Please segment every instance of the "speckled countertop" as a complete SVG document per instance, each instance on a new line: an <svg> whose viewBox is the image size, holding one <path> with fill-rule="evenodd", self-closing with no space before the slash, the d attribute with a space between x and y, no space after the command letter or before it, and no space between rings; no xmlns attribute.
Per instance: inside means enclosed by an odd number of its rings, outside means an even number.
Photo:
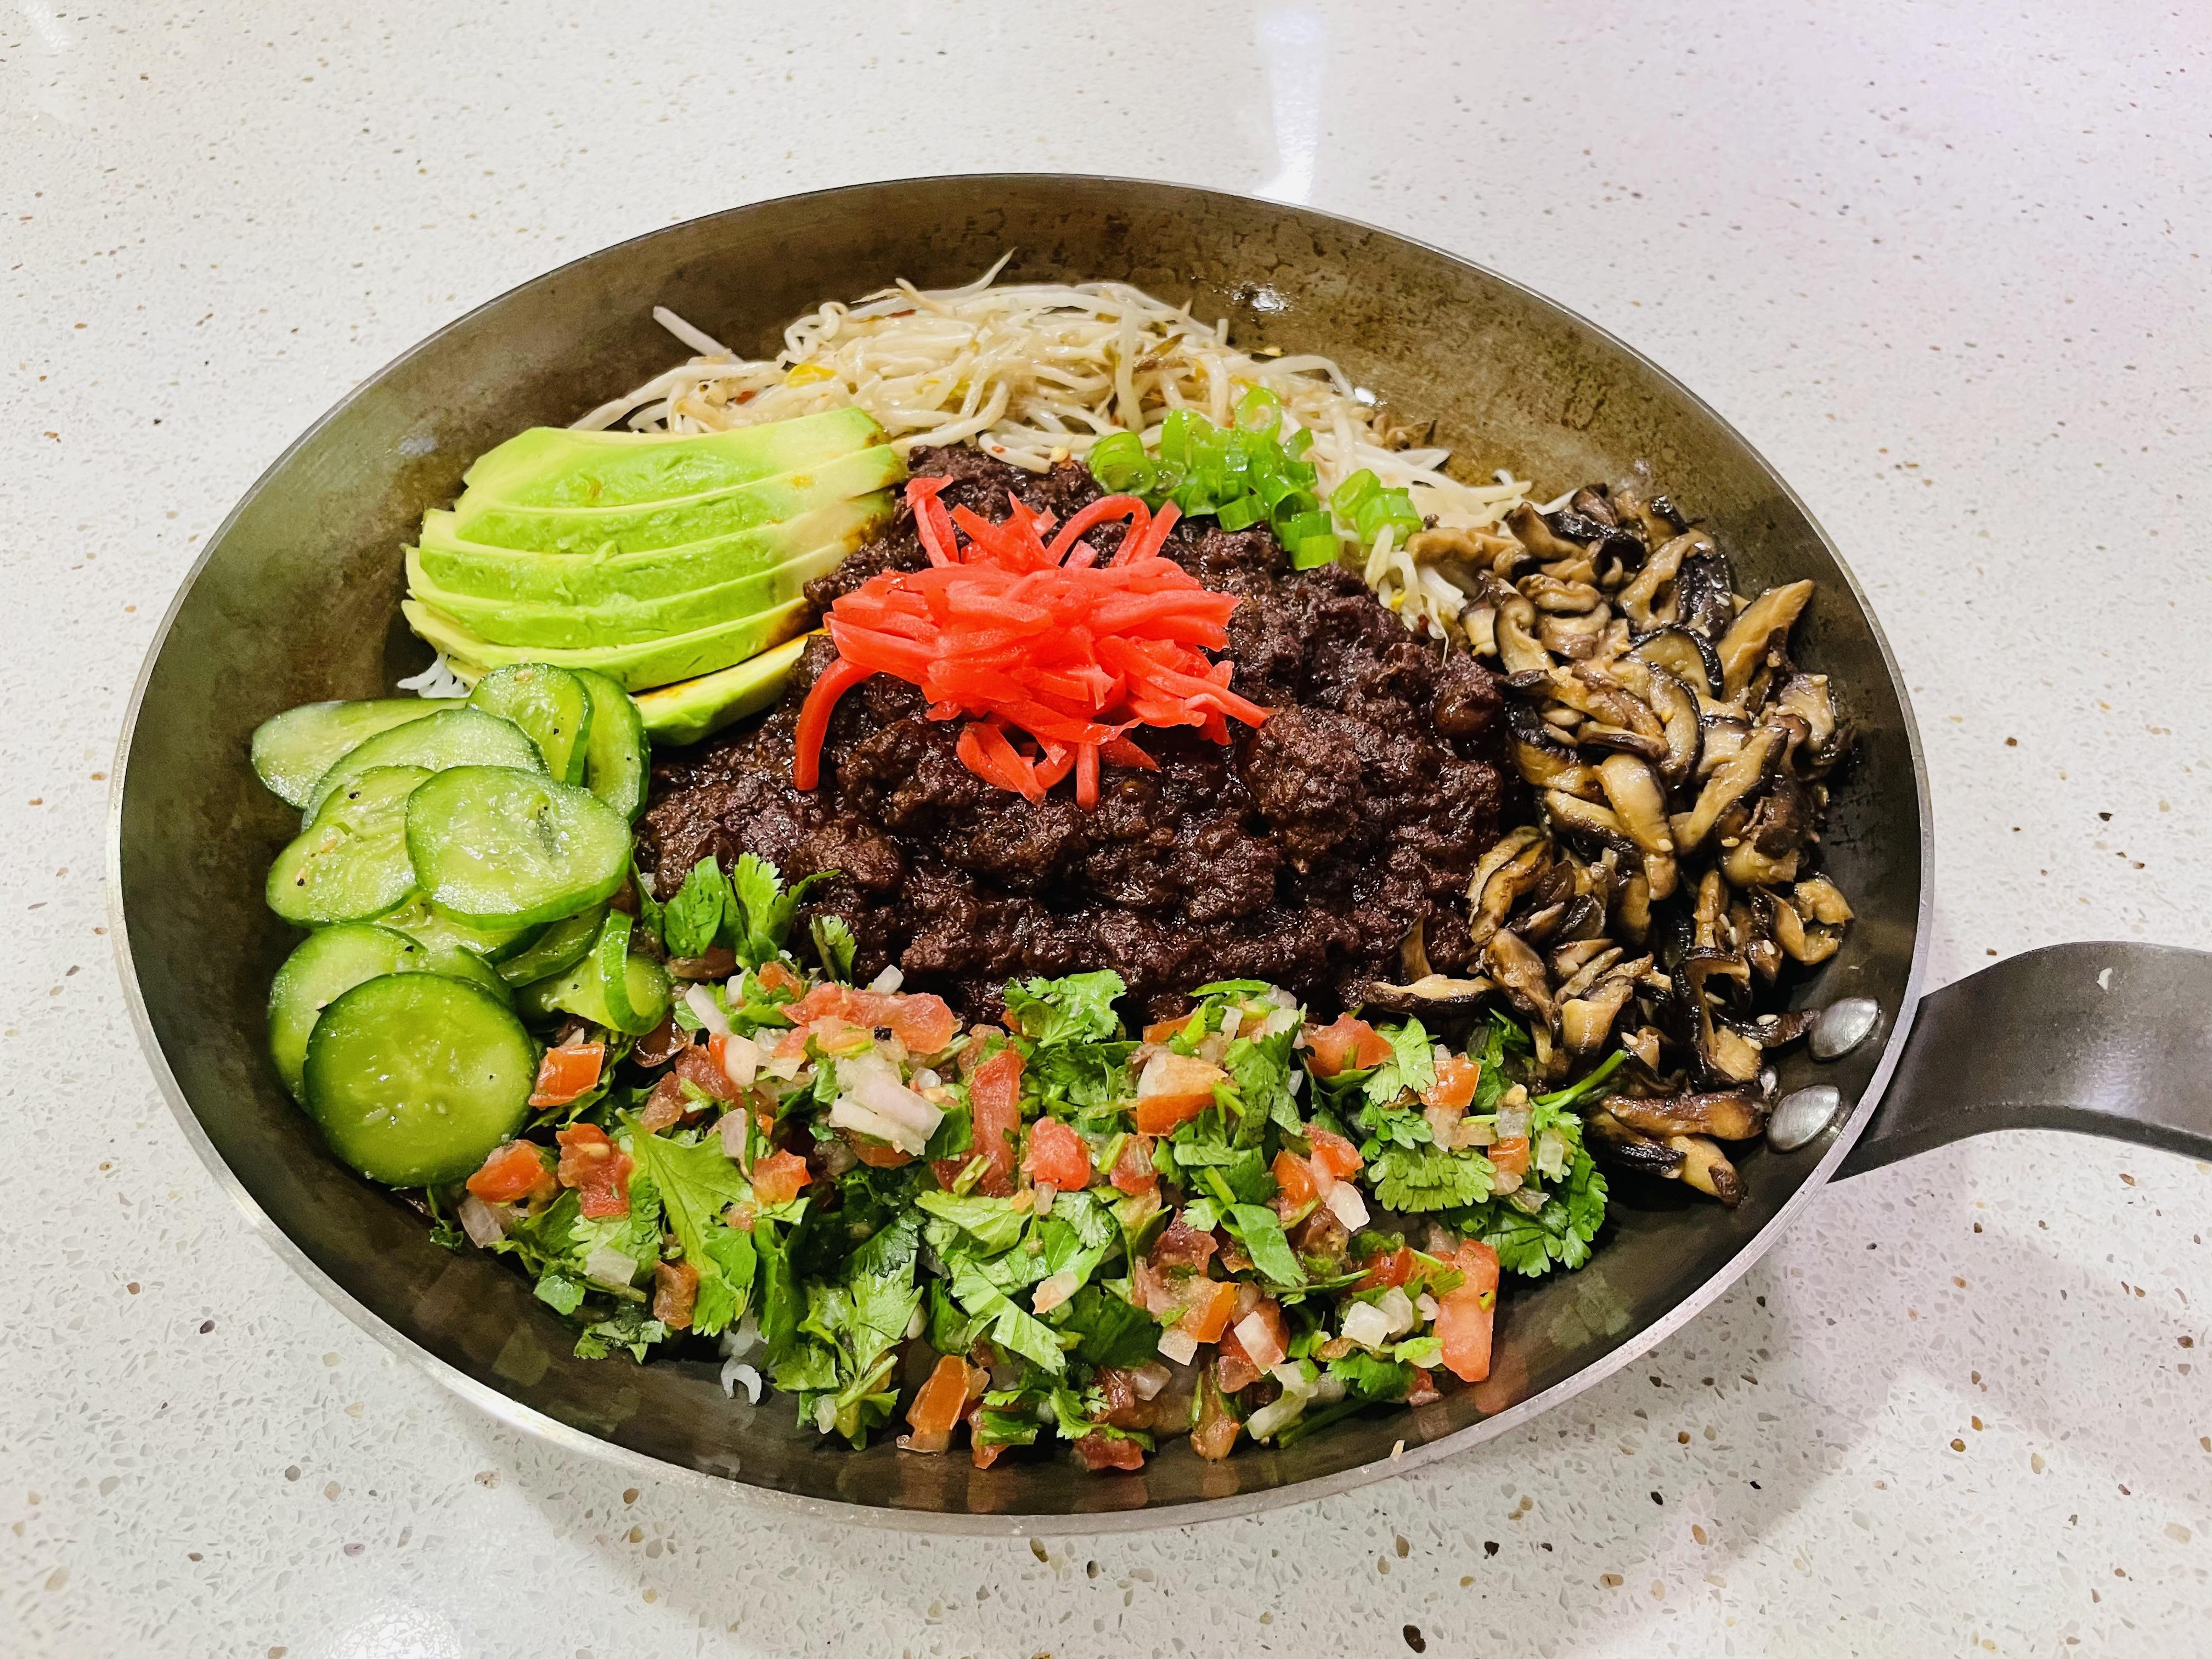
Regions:
<svg viewBox="0 0 2212 1659"><path fill-rule="evenodd" d="M835 1532L622 1474L501 1431L356 1330L253 1240L173 1125L129 1035L103 930L100 831L118 720L152 626L206 535L281 447L359 378L460 310L560 261L643 229L745 200L865 178L991 167L1124 172L1295 198L1415 234L1504 269L1604 323L1689 380L1769 454L1845 546L1905 665L1927 742L1939 830L1934 978L2067 937L2212 938L2212 761L2201 712L2211 699L2212 53L2194 8L2135 3L2088 7L1275 4L1022 8L940 0L670 9L520 5L113 7L23 0L0 14L0 551L10 619L0 659L8 948L0 964L0 1253L13 1295L0 1337L0 1650L10 1655L963 1654L2161 1654L2205 1652L2212 1610L2211 1167L2097 1143L2024 1135L1958 1146L1833 1188L1720 1304L1652 1356L1523 1431L1436 1469L1252 1522L1048 1545Z"/></svg>

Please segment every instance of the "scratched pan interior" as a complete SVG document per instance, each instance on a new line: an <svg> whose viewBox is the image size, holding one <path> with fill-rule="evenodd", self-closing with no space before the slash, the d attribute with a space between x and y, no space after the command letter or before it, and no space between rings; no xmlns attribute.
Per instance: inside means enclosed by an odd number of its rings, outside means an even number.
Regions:
<svg viewBox="0 0 2212 1659"><path fill-rule="evenodd" d="M1552 493L1585 481L1648 476L1716 531L1746 590L1807 575L1820 581L1799 654L1837 679L1862 744L1831 819L1829 865L1859 911L1843 951L1799 1000L1861 992L1893 1012L1908 1000L1924 877L1922 812L1911 722L1876 630L1818 526L1747 443L1670 377L1595 327L1500 276L1384 233L1302 210L1155 184L1048 177L988 177L872 185L748 207L653 233L538 277L450 325L359 387L276 463L215 538L149 658L129 728L112 841L121 951L156 1072L203 1155L295 1266L367 1328L504 1419L562 1440L739 1482L802 1507L860 1505L881 1521L934 1528L1133 1526L1246 1510L1346 1486L1480 1439L1595 1380L1692 1312L1763 1249L1784 1208L1842 1148L1834 1132L1788 1157L1753 1147L1741 1158L1750 1196L1733 1212L1668 1186L1622 1189L1604 1244L1587 1270L1509 1290L1492 1381L1424 1407L1344 1420L1282 1451L1249 1449L1209 1466L1175 1439L1139 1475L1087 1476L1060 1456L974 1471L965 1457L899 1455L885 1441L856 1455L795 1426L787 1401L726 1401L710 1363L584 1362L524 1280L492 1256L442 1250L410 1212L337 1164L276 1084L262 1051L265 988L295 938L261 904L262 874L297 820L255 781L246 738L258 720L304 700L375 696L428 657L397 623L402 544L424 508L449 501L471 459L526 425L566 422L680 355L648 313L660 302L748 354L774 350L783 323L828 297L854 297L902 275L927 287L968 281L1011 247L1010 279L1123 279L1230 319L1241 343L1326 352L1402 411L1429 418L1471 473L1508 465ZM1897 1030L1826 1074L1854 1099L1886 1073ZM1785 1087L1810 1070L1796 1055L1782 1065Z"/></svg>

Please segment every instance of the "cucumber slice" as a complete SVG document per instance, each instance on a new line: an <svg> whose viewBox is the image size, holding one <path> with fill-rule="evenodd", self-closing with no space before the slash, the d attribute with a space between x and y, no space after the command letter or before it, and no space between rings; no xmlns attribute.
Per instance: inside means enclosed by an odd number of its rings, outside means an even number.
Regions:
<svg viewBox="0 0 2212 1659"><path fill-rule="evenodd" d="M345 754L317 782L307 805L309 818L329 794L352 776L375 765L414 765L438 771L458 766L501 766L544 772L546 765L535 743L515 724L473 708L452 708L367 739Z"/></svg>
<svg viewBox="0 0 2212 1659"><path fill-rule="evenodd" d="M286 921L308 927L376 918L407 902L417 888L405 836L409 798L433 774L420 766L374 767L359 773L324 800L307 829L279 854L270 871L264 890L268 906Z"/></svg>
<svg viewBox="0 0 2212 1659"><path fill-rule="evenodd" d="M477 986L496 998L504 1006L513 1006L513 991L498 969L469 950L455 946L428 946L423 969Z"/></svg>
<svg viewBox="0 0 2212 1659"><path fill-rule="evenodd" d="M580 680L568 670L538 663L523 663L495 669L475 684L469 701L471 707L513 721L533 739L544 757L547 772L560 782L582 784L594 702Z"/></svg>
<svg viewBox="0 0 2212 1659"><path fill-rule="evenodd" d="M406 842L416 878L432 902L465 921L485 927L556 921L606 899L620 888L629 867L633 845L628 822L587 792L532 772L493 766L462 766L440 774L422 787L408 806Z"/></svg>
<svg viewBox="0 0 2212 1659"><path fill-rule="evenodd" d="M605 908L596 904L574 916L548 925L531 947L500 964L497 970L507 986L524 986L565 971L590 951L600 931Z"/></svg>
<svg viewBox="0 0 2212 1659"><path fill-rule="evenodd" d="M480 927L460 921L419 898L402 908L377 919L379 925L408 935L435 951L449 946L466 951L493 964L503 962L523 951L534 942L543 929L534 926Z"/></svg>
<svg viewBox="0 0 2212 1659"><path fill-rule="evenodd" d="M368 1178L398 1187L432 1186L462 1180L526 1122L538 1062L538 1047L509 1011L483 988L436 974L409 972L372 978L346 991L327 1006L308 1038L303 1069L303 1100L336 1155Z"/></svg>
<svg viewBox="0 0 2212 1659"><path fill-rule="evenodd" d="M633 823L647 804L651 750L642 715L635 701L617 682L592 670L569 670L585 685L591 702L591 721L586 749L585 787Z"/></svg>
<svg viewBox="0 0 2212 1659"><path fill-rule="evenodd" d="M517 994L516 1006L527 1018L542 1019L563 1012L627 1035L641 1036L652 1030L666 1017L671 1000L670 981L659 965L643 957L628 954L632 919L621 912L609 912L590 953L564 974L524 988Z"/></svg>
<svg viewBox="0 0 2212 1659"><path fill-rule="evenodd" d="M264 786L291 806L306 807L318 781L341 757L365 740L386 731L461 705L458 700L410 698L357 702L323 702L300 706L270 718L255 730L251 741L251 762Z"/></svg>
<svg viewBox="0 0 2212 1659"><path fill-rule="evenodd" d="M268 1008L268 1041L271 1058L288 1091L298 1099L301 1092L301 1071L311 1032L325 1007L340 995L370 979L421 968L430 954L419 942L384 927L363 923L335 925L313 933L290 954L271 983Z"/></svg>

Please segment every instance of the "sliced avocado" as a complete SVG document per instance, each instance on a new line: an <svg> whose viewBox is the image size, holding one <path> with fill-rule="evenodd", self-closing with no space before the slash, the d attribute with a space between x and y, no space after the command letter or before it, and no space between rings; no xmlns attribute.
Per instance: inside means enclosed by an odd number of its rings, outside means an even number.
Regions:
<svg viewBox="0 0 2212 1659"><path fill-rule="evenodd" d="M508 506L469 489L455 506L453 530L467 540L518 550L574 555L640 551L672 547L779 523L824 503L883 489L905 477L904 463L887 444L877 444L801 469L795 469L712 493L609 507L526 507Z"/></svg>
<svg viewBox="0 0 2212 1659"><path fill-rule="evenodd" d="M805 651L809 635L801 635L735 665L712 673L640 694L635 701L655 740L678 745L695 742L746 716L769 707L781 695L789 673Z"/></svg>
<svg viewBox="0 0 2212 1659"><path fill-rule="evenodd" d="M715 538L647 552L585 557L495 548L459 538L449 512L426 513L419 546L410 552L410 581L425 580L445 593L477 599L600 608L614 602L647 601L705 588L774 568L830 545L848 553L878 534L896 508L890 491L878 491L820 506L782 522Z"/></svg>
<svg viewBox="0 0 2212 1659"><path fill-rule="evenodd" d="M696 677L738 663L789 638L803 627L808 606L802 598L750 617L646 642L605 647L571 649L501 646L477 639L453 619L414 599L402 601L403 614L416 633L446 653L456 672L466 679L508 664L542 662L562 667L593 669L632 691Z"/></svg>
<svg viewBox="0 0 2212 1659"><path fill-rule="evenodd" d="M611 599L591 606L478 599L449 592L428 581L412 550L408 558L409 596L452 617L480 640L496 645L561 649L593 648L640 643L744 617L800 598L805 583L841 564L849 550L835 543L773 568L694 592L647 600Z"/></svg>
<svg viewBox="0 0 2212 1659"><path fill-rule="evenodd" d="M465 476L468 495L512 507L561 508L614 507L707 494L792 471L818 465L862 447L884 442L884 433L865 410L850 407L756 426L706 434L633 433L539 427L525 431L481 457Z"/></svg>

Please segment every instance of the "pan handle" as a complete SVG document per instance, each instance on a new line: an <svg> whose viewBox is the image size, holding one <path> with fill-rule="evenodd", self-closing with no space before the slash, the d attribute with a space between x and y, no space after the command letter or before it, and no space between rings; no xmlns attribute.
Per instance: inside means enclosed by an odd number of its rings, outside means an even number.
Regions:
<svg viewBox="0 0 2212 1659"><path fill-rule="evenodd" d="M2002 1129L2054 1129L2100 1135L2212 1160L2212 952L2137 942L2082 942L2044 947L1998 963L1923 998L1894 1074L1838 1175L1860 1173L1971 1135Z"/></svg>

